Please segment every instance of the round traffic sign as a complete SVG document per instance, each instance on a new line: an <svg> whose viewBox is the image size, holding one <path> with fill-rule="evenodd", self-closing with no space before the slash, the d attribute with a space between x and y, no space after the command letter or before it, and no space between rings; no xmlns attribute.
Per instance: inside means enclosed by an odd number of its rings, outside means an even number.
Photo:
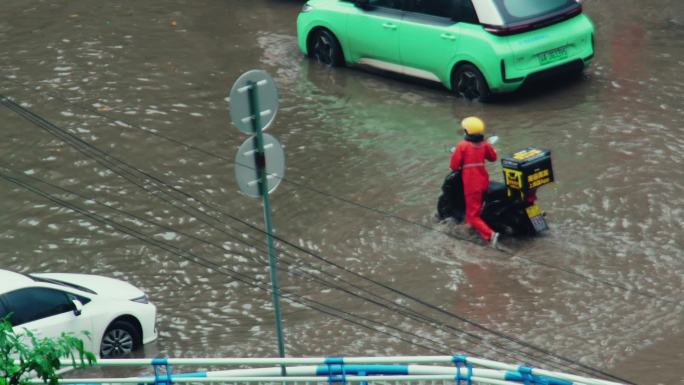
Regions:
<svg viewBox="0 0 684 385"><path fill-rule="evenodd" d="M260 197L259 181L256 154L256 136L252 136L245 141L240 147L236 156L235 165L235 174L238 185L242 192L251 197ZM271 193L278 187L284 175L285 165L285 159L284 152L281 145L273 136L263 133L263 138L265 173L268 185L268 192Z"/></svg>
<svg viewBox="0 0 684 385"><path fill-rule="evenodd" d="M278 97L275 83L271 76L262 70L252 70L245 73L238 78L231 89L229 96L229 109L232 122L239 130L245 133L253 134L257 128L264 130L271 124L275 117L278 106ZM253 98L250 94L254 94Z"/></svg>

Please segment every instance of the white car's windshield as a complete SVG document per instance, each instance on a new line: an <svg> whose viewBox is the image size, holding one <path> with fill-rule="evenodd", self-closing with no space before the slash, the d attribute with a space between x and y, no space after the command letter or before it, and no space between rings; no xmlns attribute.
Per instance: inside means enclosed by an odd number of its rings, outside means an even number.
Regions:
<svg viewBox="0 0 684 385"><path fill-rule="evenodd" d="M481 21L485 24L498 25L511 25L555 15L572 10L580 6L577 0L472 0L475 6Z"/></svg>

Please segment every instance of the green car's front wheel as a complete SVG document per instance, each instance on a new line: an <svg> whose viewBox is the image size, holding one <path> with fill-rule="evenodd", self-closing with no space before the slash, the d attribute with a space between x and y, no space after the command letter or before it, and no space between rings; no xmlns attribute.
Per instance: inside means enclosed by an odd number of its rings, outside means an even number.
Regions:
<svg viewBox="0 0 684 385"><path fill-rule="evenodd" d="M452 73L452 91L458 95L470 100L476 100L482 102L488 100L491 94L486 80L480 71L472 64L466 63L458 66Z"/></svg>
<svg viewBox="0 0 684 385"><path fill-rule="evenodd" d="M331 67L343 66L345 62L342 50L338 40L330 31L321 28L313 32L313 34L309 44L309 56L322 64Z"/></svg>

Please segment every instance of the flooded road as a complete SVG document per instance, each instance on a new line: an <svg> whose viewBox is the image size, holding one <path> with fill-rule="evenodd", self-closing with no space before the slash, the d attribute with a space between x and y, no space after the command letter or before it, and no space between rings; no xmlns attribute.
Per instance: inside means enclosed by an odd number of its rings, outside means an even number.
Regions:
<svg viewBox="0 0 684 385"><path fill-rule="evenodd" d="M684 3L672 0L653 0L646 6L635 0L585 1L585 10L597 26L597 54L584 79L531 89L491 104L471 103L452 96L442 87L351 68L329 70L307 60L296 47L295 20L302 1L236 0L73 2L6 0L0 18L0 93L38 116L33 122L4 107L0 111L0 262L3 267L24 272L54 271L93 273L122 278L144 289L158 306L160 338L143 353L181 357L275 356L276 350L260 201L238 194L233 167L235 152L247 137L229 124L226 97L235 78L252 67L269 71L279 86L280 110L270 132L284 145L287 159L286 179L271 197L279 257L287 353L291 356L333 355L466 354L599 376L609 373L637 384L684 384L684 124ZM524 241L504 240L511 253L486 249L468 229L434 221L436 198L449 165L446 149L459 140L457 121L468 115L480 115L501 139L495 148L505 155L531 144L552 149L556 184L540 190L540 202L553 229L541 238ZM491 178L501 180L500 165L490 166Z"/></svg>

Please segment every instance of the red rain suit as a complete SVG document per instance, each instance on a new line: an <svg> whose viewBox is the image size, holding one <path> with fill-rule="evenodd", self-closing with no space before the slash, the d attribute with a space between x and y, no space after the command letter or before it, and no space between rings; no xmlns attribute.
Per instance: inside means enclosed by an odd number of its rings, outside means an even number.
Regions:
<svg viewBox="0 0 684 385"><path fill-rule="evenodd" d="M482 202L489 185L489 176L484 163L485 159L492 162L497 160L497 154L493 147L487 141L473 142L463 139L457 146L452 155L450 163L450 168L454 171L461 171L466 208L466 222L476 230L484 240L489 241L493 233L492 229L481 219Z"/></svg>

